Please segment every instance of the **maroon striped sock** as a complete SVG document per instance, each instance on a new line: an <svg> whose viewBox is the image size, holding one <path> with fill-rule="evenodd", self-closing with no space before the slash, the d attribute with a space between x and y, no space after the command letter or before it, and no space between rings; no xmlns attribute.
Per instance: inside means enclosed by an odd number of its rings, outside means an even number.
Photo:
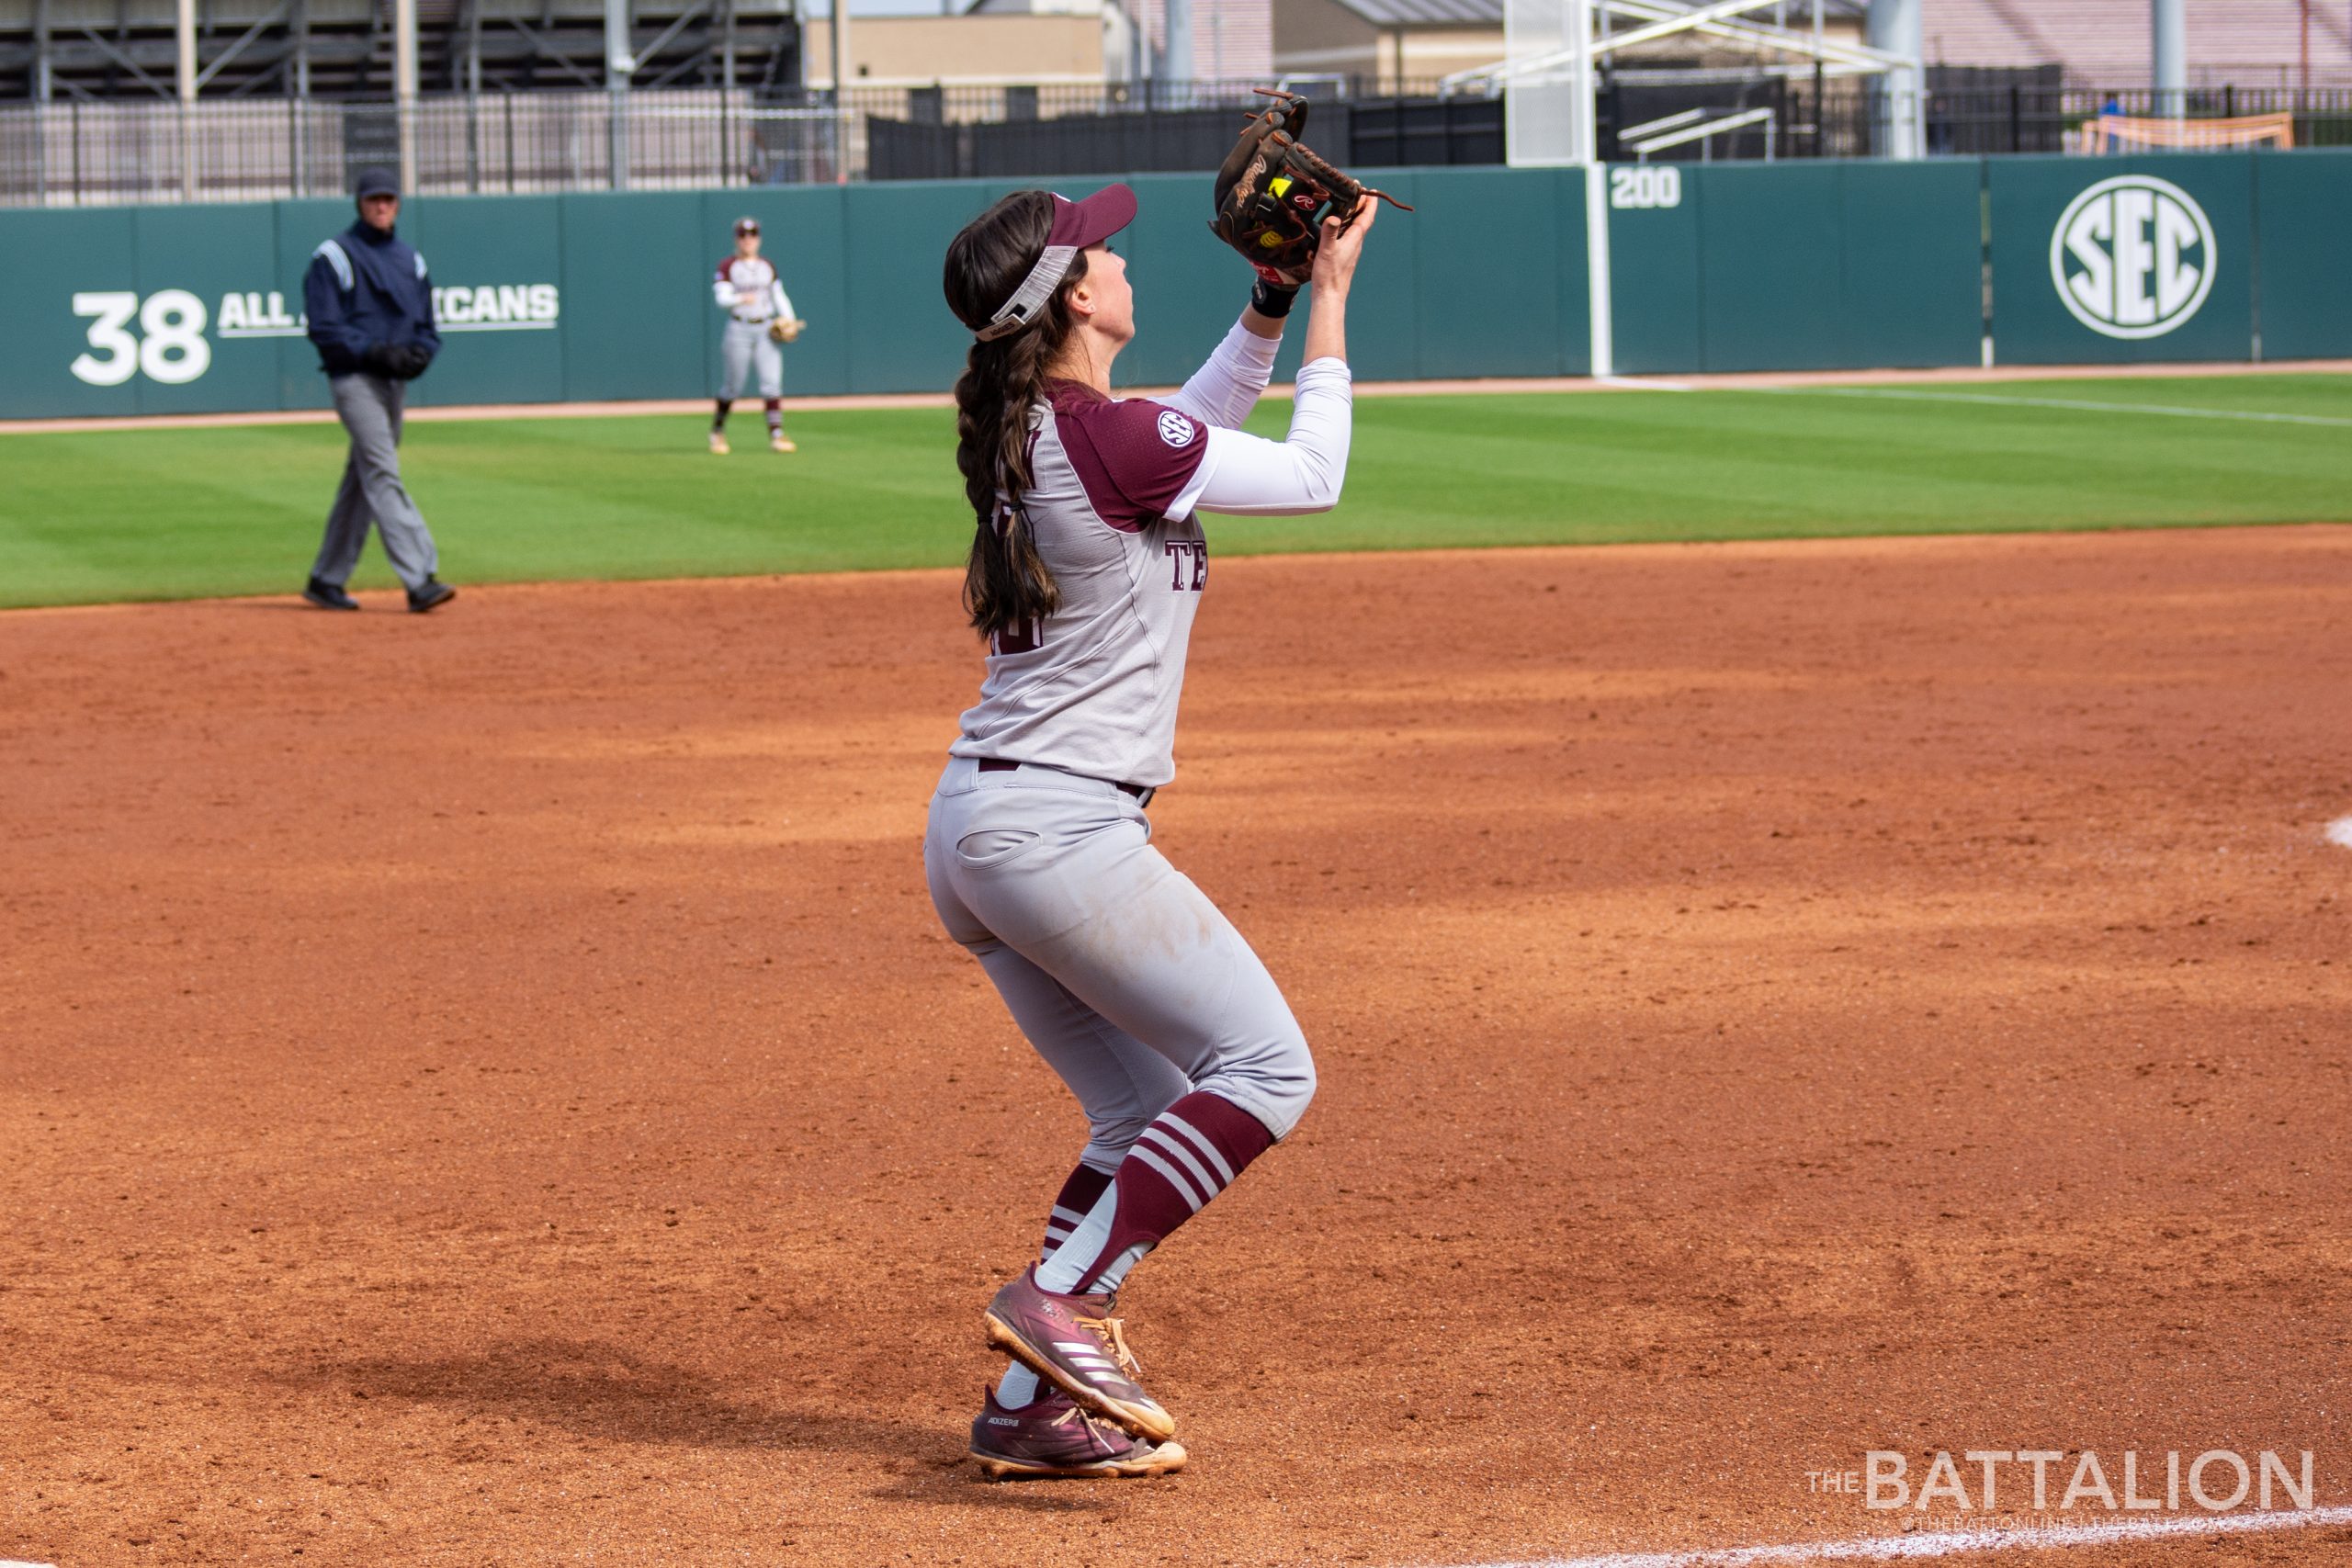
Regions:
<svg viewBox="0 0 2352 1568"><path fill-rule="evenodd" d="M1040 1261L1053 1254L1112 1185L1113 1175L1081 1164L1073 1168L1057 1194L1046 1224ZM1016 1359L1008 1368L995 1392L999 1406L1008 1411L1023 1408L1035 1400L1041 1391L1035 1373Z"/></svg>
<svg viewBox="0 0 2352 1568"><path fill-rule="evenodd" d="M1114 1176L1115 1203L1107 1241L1079 1278L1076 1293L1116 1291L1133 1264L1208 1202L1273 1142L1271 1133L1253 1114L1214 1094L1197 1091L1182 1097L1155 1120L1131 1146Z"/></svg>
<svg viewBox="0 0 2352 1568"><path fill-rule="evenodd" d="M1113 1181L1112 1174L1080 1164L1070 1172L1056 1199L1046 1225L1044 1245L1039 1260L1049 1256L1064 1242Z"/></svg>

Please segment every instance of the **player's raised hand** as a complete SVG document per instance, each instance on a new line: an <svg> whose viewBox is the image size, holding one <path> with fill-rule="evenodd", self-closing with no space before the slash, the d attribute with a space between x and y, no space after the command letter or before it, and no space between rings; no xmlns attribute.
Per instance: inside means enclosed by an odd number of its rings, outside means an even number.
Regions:
<svg viewBox="0 0 2352 1568"><path fill-rule="evenodd" d="M1314 260L1311 279L1319 296L1345 290L1349 286L1362 252L1364 238L1375 221L1379 201L1369 192L1360 199L1351 219L1335 213L1325 220Z"/></svg>

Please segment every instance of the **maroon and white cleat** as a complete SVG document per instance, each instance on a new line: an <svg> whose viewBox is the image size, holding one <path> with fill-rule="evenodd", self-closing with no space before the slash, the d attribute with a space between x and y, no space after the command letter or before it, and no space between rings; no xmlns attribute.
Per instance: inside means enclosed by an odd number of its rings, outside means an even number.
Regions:
<svg viewBox="0 0 2352 1568"><path fill-rule="evenodd" d="M1026 1407L1009 1411L998 1404L992 1389L987 1394L982 1414L973 1421L970 1452L989 1479L1041 1478L1143 1478L1170 1473L1184 1467L1188 1456L1181 1445L1136 1438L1111 1423L1090 1414L1059 1390L1048 1388Z"/></svg>
<svg viewBox="0 0 2352 1568"><path fill-rule="evenodd" d="M1134 1381L1139 1369L1124 1342L1121 1320L1112 1315L1113 1298L1109 1294L1067 1295L1047 1292L1035 1285L1033 1268L1001 1289L985 1312L989 1344L1026 1365L1088 1411L1108 1418L1140 1437L1162 1443L1174 1435L1175 1420Z"/></svg>

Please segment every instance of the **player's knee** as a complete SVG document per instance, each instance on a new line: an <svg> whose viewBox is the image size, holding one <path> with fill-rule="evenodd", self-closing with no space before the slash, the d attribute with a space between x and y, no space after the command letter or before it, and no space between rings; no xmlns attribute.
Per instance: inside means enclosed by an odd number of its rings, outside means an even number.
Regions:
<svg viewBox="0 0 2352 1568"><path fill-rule="evenodd" d="M1081 1163L1098 1164L1107 1160L1113 1168L1150 1123L1193 1087L1178 1077L1174 1082L1148 1087L1138 1083L1134 1093L1114 1102L1089 1107L1090 1140Z"/></svg>
<svg viewBox="0 0 2352 1568"><path fill-rule="evenodd" d="M1280 1100L1288 1119L1276 1136L1286 1136L1303 1117L1317 1089L1317 1075L1312 1055L1303 1034L1298 1034L1281 1056L1278 1079Z"/></svg>
<svg viewBox="0 0 2352 1568"><path fill-rule="evenodd" d="M1090 1140L1080 1156L1080 1163L1102 1168L1114 1168L1157 1114L1122 1114L1090 1116Z"/></svg>
<svg viewBox="0 0 2352 1568"><path fill-rule="evenodd" d="M1214 1077L1199 1086L1214 1091L1229 1086L1229 1097L1256 1113L1277 1140L1287 1136L1306 1112L1317 1089L1317 1076L1312 1055L1303 1034L1295 1026L1219 1076L1226 1081L1221 1086Z"/></svg>
<svg viewBox="0 0 2352 1568"><path fill-rule="evenodd" d="M1098 1126L1093 1129L1089 1141L1080 1155L1080 1163L1097 1169L1115 1169L1140 1134L1140 1126L1109 1129Z"/></svg>

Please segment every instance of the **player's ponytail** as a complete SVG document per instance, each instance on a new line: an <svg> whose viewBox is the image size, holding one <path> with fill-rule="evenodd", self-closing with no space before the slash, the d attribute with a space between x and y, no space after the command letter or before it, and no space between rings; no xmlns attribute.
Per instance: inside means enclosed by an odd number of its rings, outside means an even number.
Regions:
<svg viewBox="0 0 2352 1568"><path fill-rule="evenodd" d="M1047 615L1058 604L1058 589L1035 547L1021 500L1032 479L1029 467L1032 409L1041 399L1048 371L1073 328L1069 293L1086 275L1086 257L1081 251L1049 302L1026 326L995 341L974 343L955 389L958 435L957 462L977 522L963 596L971 625L987 637ZM1006 197L962 230L947 250L944 279L947 302L966 324L978 330L1012 296L1042 254L1053 222L1053 199L1046 191L1023 191Z"/></svg>

